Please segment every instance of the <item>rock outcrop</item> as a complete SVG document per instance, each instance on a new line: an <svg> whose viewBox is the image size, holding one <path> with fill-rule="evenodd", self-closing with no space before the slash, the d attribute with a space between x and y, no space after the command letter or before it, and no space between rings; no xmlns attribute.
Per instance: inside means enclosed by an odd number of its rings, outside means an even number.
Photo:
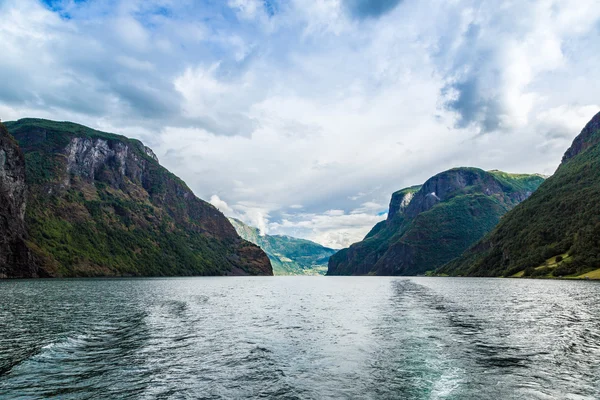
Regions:
<svg viewBox="0 0 600 400"><path fill-rule="evenodd" d="M403 214L411 202L416 192L418 192L421 188L421 186L415 186L406 188L393 193L390 201L388 215L388 220L392 220L397 214Z"/></svg>
<svg viewBox="0 0 600 400"><path fill-rule="evenodd" d="M438 272L453 275L482 276L575 276L600 268L600 112L584 128L566 152L557 171L543 183L533 195L507 214L493 231L458 258L442 267Z"/></svg>
<svg viewBox="0 0 600 400"><path fill-rule="evenodd" d="M597 113L586 125L578 136L574 140L570 148L565 153L562 159L563 164L589 148L598 145L600 142L600 113Z"/></svg>
<svg viewBox="0 0 600 400"><path fill-rule="evenodd" d="M139 141L117 135L96 131L78 124L29 119L23 119L6 125L20 144L25 156L27 169L28 203L26 222L30 237L29 247L40 264L40 271L49 276L158 276L181 275L272 275L272 268L266 255L259 247L240 238L227 218L213 206L196 197L184 182L161 166L153 152Z"/></svg>
<svg viewBox="0 0 600 400"><path fill-rule="evenodd" d="M422 185L403 189L393 194L387 220L376 225L364 240L338 252L330 258L328 275L415 275L434 270L457 256L492 229L498 222L501 216L531 194L544 179L538 175L516 175L495 171L485 171L474 168L456 168L441 173L429 179Z"/></svg>
<svg viewBox="0 0 600 400"><path fill-rule="evenodd" d="M26 243L25 215L26 203L25 162L24 157L15 140L8 132L5 126L0 122L0 278L16 278L37 276L37 272Z"/></svg>

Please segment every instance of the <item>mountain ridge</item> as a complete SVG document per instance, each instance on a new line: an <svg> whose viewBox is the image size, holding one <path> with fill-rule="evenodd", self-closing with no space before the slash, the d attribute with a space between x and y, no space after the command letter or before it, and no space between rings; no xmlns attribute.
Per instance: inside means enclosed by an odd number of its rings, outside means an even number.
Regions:
<svg viewBox="0 0 600 400"><path fill-rule="evenodd" d="M261 235L258 228L252 227L235 218L229 217L229 219L240 236L262 248L270 259L273 266L274 275L321 275L326 272L327 264L329 258L336 250L325 247L319 244L306 239L297 238L287 235Z"/></svg>
<svg viewBox="0 0 600 400"><path fill-rule="evenodd" d="M340 251L330 258L328 275L407 275L422 274L440 266L457 256L494 227L504 213L529 196L544 179L539 175L521 174L510 174L496 170L489 171L468 167L460 167L444 171L431 177L422 185L412 186L396 192L391 197L388 219L377 224L366 236L364 240Z"/></svg>
<svg viewBox="0 0 600 400"><path fill-rule="evenodd" d="M25 221L30 238L28 246L35 258L40 270L51 277L93 276L242 275L271 275L272 269L266 254L256 246L240 238L231 224L215 207L196 197L183 181L160 165L154 153L140 141L123 136L99 131L78 124L37 119L23 119L4 123L18 143L25 157L27 187L28 191Z"/></svg>
<svg viewBox="0 0 600 400"><path fill-rule="evenodd" d="M600 268L599 240L600 236L600 113L597 113L586 125L567 150L556 172L544 182L532 196L506 215L494 230L459 257L438 270L440 274L475 276L523 276L542 277L577 276Z"/></svg>

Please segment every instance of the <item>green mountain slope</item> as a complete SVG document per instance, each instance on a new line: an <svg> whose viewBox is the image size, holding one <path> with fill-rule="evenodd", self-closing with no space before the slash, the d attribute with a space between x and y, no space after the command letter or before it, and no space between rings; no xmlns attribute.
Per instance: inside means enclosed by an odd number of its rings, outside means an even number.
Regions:
<svg viewBox="0 0 600 400"><path fill-rule="evenodd" d="M455 275L484 276L557 276L578 275L600 268L600 112L586 126L567 151L561 164L553 176L547 179L532 196L506 215L493 231L458 259L441 268L439 272Z"/></svg>
<svg viewBox="0 0 600 400"><path fill-rule="evenodd" d="M230 218L232 224L240 236L246 240L255 244L265 251L270 260L273 267L274 275L312 275L325 274L327 270L327 263L330 256L337 251L326 247L311 241L287 236L277 235L260 235L260 231L257 228L251 227L236 219Z"/></svg>
<svg viewBox="0 0 600 400"><path fill-rule="evenodd" d="M421 186L415 186L398 191L392 195L387 220L376 225L362 241L338 252L330 258L327 275L410 275L421 274L437 268L456 257L491 230L498 222L501 216L535 191L544 178L538 175L518 175L495 171L485 171L475 168L456 168L441 173L431 178Z"/></svg>
<svg viewBox="0 0 600 400"><path fill-rule="evenodd" d="M97 131L77 124L34 119L24 119L14 122L7 122L6 127L18 142L25 156L26 178L28 192L25 216L25 223L29 236L28 245L42 276L124 276L215 275L271 275L272 271L268 258L257 246L241 239L227 219L213 206L197 198L184 182L161 166L152 151L140 142L122 136Z"/></svg>

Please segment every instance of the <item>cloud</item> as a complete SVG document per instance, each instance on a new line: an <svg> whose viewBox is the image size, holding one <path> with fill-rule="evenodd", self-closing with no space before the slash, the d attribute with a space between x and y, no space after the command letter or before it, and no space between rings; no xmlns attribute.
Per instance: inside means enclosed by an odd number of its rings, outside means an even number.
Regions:
<svg viewBox="0 0 600 400"><path fill-rule="evenodd" d="M196 123L217 134L230 135L248 135L255 129L255 122L244 113L247 103L240 102L239 91L251 83L240 80L231 83L219 80L216 75L220 66L219 62L208 67L198 66L194 68L188 68L174 80L174 86L184 99L182 106L184 116L197 122Z"/></svg>
<svg viewBox="0 0 600 400"><path fill-rule="evenodd" d="M233 217L235 213L233 209L224 201L217 195L212 195L209 202L223 213L228 216L232 216Z"/></svg>
<svg viewBox="0 0 600 400"><path fill-rule="evenodd" d="M140 139L154 149L163 164L187 182L197 195L265 232L298 235L338 247L360 239L385 213L391 192L423 181L438 172L458 165L519 172L553 173L569 143L598 108L600 85L600 9L594 0L540 0L516 3L473 0L437 1L366 1L350 0L288 1L230 0L226 2L207 2L160 0L64 1L6 0L0 2L0 117L4 120L30 116L73 121Z"/></svg>
<svg viewBox="0 0 600 400"><path fill-rule="evenodd" d="M600 109L600 105L596 104L582 106L566 104L556 107L540 112L536 117L539 129L550 139L560 138L568 140L572 138L572 133L582 130L585 125Z"/></svg>
<svg viewBox="0 0 600 400"><path fill-rule="evenodd" d="M343 0L344 5L351 14L353 16L360 19L367 18L377 18L393 10L403 0Z"/></svg>
<svg viewBox="0 0 600 400"><path fill-rule="evenodd" d="M249 225L258 228L261 236L270 232L269 227L269 222L270 216L267 208L258 204L247 202L241 202L234 205L235 211L240 215L240 219Z"/></svg>
<svg viewBox="0 0 600 400"><path fill-rule="evenodd" d="M263 11L264 2L261 0L229 0L228 5L235 10L238 16L243 19L253 19L260 15Z"/></svg>
<svg viewBox="0 0 600 400"><path fill-rule="evenodd" d="M462 128L473 126L483 133L521 128L529 124L529 117L537 103L544 100L539 92L541 79L553 79L549 73L575 67L565 52L567 43L583 39L585 35L594 30L600 14L593 2L584 0L575 7L568 1L537 1L524 4L484 3L474 2L473 7L467 6L459 10L449 10L450 20L456 27L444 27L447 31L446 36L439 41L435 56L447 83L440 92L445 98L445 106L458 114L457 127Z"/></svg>
<svg viewBox="0 0 600 400"><path fill-rule="evenodd" d="M375 224L385 218L385 216L371 214L354 210L350 213L346 213L340 210L330 210L322 214L301 214L291 219L284 219L279 222L274 222L269 225L269 232L273 234L289 234L314 241L328 247L339 249L361 240Z"/></svg>

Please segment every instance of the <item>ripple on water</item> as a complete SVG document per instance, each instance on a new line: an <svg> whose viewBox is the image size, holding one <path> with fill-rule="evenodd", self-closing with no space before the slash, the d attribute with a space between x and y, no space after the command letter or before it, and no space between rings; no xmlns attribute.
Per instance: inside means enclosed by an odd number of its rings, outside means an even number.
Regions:
<svg viewBox="0 0 600 400"><path fill-rule="evenodd" d="M153 399L157 398L208 399L255 398L294 399L557 399L600 399L600 309L600 285L588 282L521 281L488 279L295 277L291 278L220 278L36 281L0 282L0 399L53 397L63 399L110 398Z"/></svg>

